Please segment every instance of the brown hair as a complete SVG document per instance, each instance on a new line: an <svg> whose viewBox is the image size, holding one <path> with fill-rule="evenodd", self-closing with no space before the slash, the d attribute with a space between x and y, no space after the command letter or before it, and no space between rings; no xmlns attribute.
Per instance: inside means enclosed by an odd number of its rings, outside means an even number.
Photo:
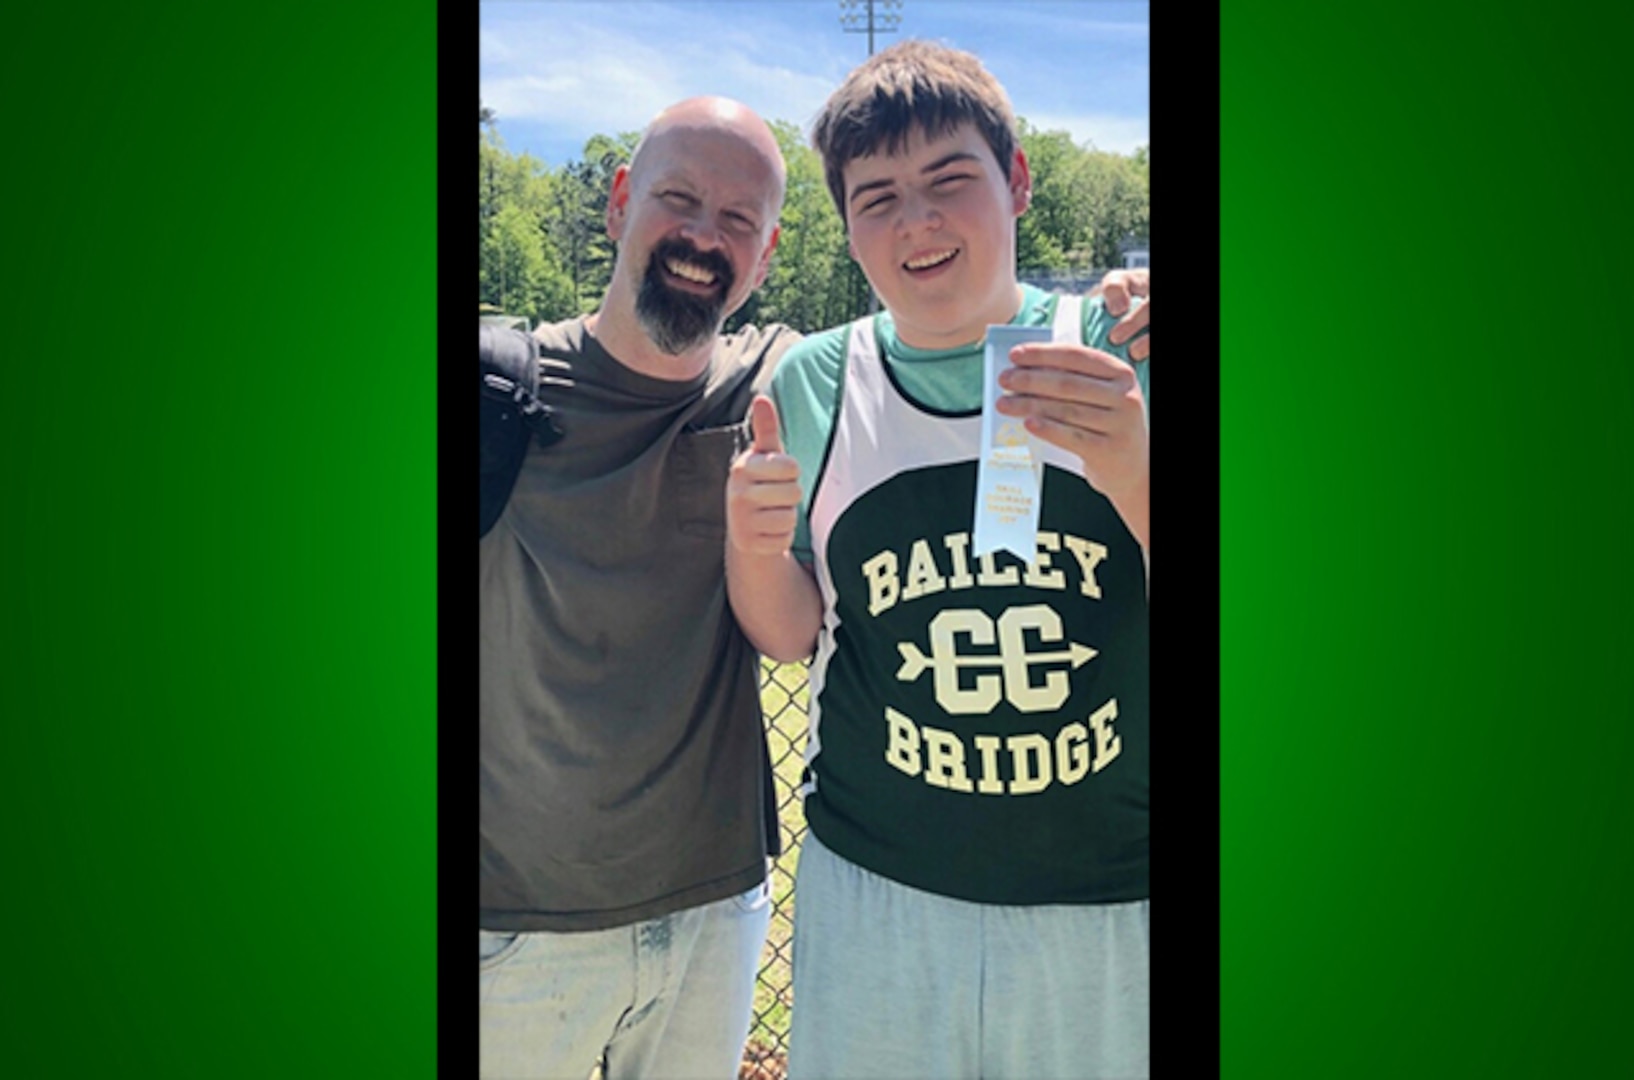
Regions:
<svg viewBox="0 0 1634 1080"><path fill-rule="evenodd" d="M843 170L850 161L879 152L882 144L887 153L897 153L915 127L932 139L947 134L965 122L975 123L1008 179L1017 141L1014 115L1006 91L973 54L922 40L908 39L891 46L857 67L828 99L813 125L812 144L823 160L826 181L843 223L847 223Z"/></svg>

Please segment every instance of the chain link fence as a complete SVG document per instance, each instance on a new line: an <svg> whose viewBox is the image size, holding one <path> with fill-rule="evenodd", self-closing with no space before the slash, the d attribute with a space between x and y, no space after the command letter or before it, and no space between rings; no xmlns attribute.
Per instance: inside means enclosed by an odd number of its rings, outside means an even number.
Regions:
<svg viewBox="0 0 1634 1080"><path fill-rule="evenodd" d="M758 974L751 1028L739 1080L784 1080L790 1016L793 1007L791 957L794 899L794 876L806 827L802 804L797 795L803 767L808 724L809 686L807 666L803 663L785 664L761 663L761 701L768 732L768 746L774 774L782 841L782 855L776 860L771 877L772 907L769 931Z"/></svg>

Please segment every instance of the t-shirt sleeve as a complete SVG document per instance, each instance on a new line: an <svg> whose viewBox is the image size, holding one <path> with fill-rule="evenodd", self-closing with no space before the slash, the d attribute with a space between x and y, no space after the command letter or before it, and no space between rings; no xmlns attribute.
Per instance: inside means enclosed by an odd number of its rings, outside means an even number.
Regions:
<svg viewBox="0 0 1634 1080"><path fill-rule="evenodd" d="M808 517L811 499L824 462L838 401L844 359L845 327L809 336L787 351L770 383L770 395L777 406L784 449L799 463L802 500L798 510L792 551L804 565L812 565L812 552Z"/></svg>

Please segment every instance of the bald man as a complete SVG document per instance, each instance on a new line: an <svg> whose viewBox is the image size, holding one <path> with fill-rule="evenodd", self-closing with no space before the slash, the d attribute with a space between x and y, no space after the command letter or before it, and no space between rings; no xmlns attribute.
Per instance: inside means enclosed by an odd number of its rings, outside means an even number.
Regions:
<svg viewBox="0 0 1634 1080"><path fill-rule="evenodd" d="M767 124L739 103L710 97L682 102L659 114L611 185L606 229L619 248L608 292L596 313L535 331L545 358L570 364L574 388L553 400L562 442L530 447L503 514L480 544L481 1076L583 1079L605 1053L606 1078L737 1076L769 912L765 875L779 835L759 706L756 657L728 612L723 579L724 485L737 434L759 380L797 335L782 326L721 336L722 324L764 280L778 235L785 165Z"/></svg>

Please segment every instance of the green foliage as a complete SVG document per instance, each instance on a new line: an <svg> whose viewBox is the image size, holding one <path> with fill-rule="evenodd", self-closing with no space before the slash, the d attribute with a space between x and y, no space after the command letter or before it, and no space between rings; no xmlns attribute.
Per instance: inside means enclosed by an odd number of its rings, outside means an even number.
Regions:
<svg viewBox="0 0 1634 1080"><path fill-rule="evenodd" d="M479 145L480 299L511 314L526 316L534 323L564 319L595 310L605 293L617 250L606 234L607 198L616 169L631 159L640 134L596 135L586 142L581 157L551 169L530 154L513 155L504 147L493 112L483 107ZM1041 131L1020 120L1021 142L1030 163L1033 195L1030 209L1018 222L1018 268L1024 271L1104 269L1121 265L1121 245L1131 237L1149 234L1149 147L1127 156L1076 146L1065 131ZM827 192L820 161L791 122L771 122L787 164L788 180L778 245L765 281L727 326L782 322L806 333L844 323L869 310L870 291L864 275L849 254L844 228Z"/></svg>
<svg viewBox="0 0 1634 1080"><path fill-rule="evenodd" d="M868 296L866 281L849 256L843 227L824 183L820 158L803 140L797 127L785 121L770 123L787 165L787 184L778 245L765 283L727 324L730 330L745 324L783 323L805 333L848 322L867 310Z"/></svg>
<svg viewBox="0 0 1634 1080"><path fill-rule="evenodd" d="M638 133L626 132L614 138L598 134L586 142L583 159L562 165L554 174L558 184L551 214L540 226L561 251L572 294L572 308L554 318L567 318L596 309L609 283L616 250L606 233L606 209L613 176L620 165L628 164L639 137Z"/></svg>
<svg viewBox="0 0 1634 1080"><path fill-rule="evenodd" d="M529 155L510 156L496 132L483 133L479 145L479 273L480 301L495 305L508 314L528 317L532 322L553 321L575 313L572 278L558 246L548 229L557 197L557 183L541 162Z"/></svg>
<svg viewBox="0 0 1634 1080"><path fill-rule="evenodd" d="M1018 224L1018 267L1023 270L1074 269L1106 269L1122 265L1121 246L1127 238L1148 236L1150 219L1148 148L1143 146L1130 156L1078 147L1064 131L1041 132L1023 120L1019 122L1022 146L1030 164L1033 187L1033 204Z"/></svg>

